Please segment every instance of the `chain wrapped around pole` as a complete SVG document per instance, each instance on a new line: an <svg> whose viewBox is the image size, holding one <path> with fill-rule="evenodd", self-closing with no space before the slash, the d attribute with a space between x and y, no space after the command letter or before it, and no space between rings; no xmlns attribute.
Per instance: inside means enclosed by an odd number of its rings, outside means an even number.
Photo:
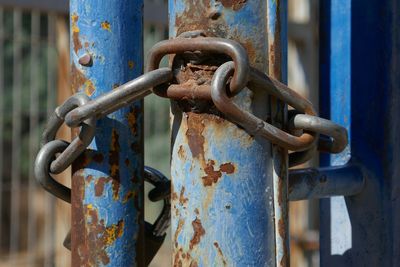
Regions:
<svg viewBox="0 0 400 267"><path fill-rule="evenodd" d="M200 36L196 34L160 42L153 47L149 54L147 68L147 72L141 76L93 100L81 93L76 94L65 101L62 105L58 107L50 118L42 139L42 145L35 162L35 175L40 184L53 195L67 202L71 203L71 190L54 179L52 175L61 173L68 167L83 153L92 140L95 134L96 120L101 118L152 93L165 97L207 101L214 104L220 115L235 123L246 130L249 135L266 139L272 143L292 151L289 155L289 166L298 165L308 160L315 150L331 153L339 153L347 146L347 131L343 127L325 119L317 117L316 111L310 102L285 85L250 66L246 51L240 44L232 40ZM215 72L211 84L199 84L188 90L180 85L173 84L176 78L171 68L159 68L159 63L163 57L170 54L179 55L187 54L187 51L198 57L193 60L199 60L207 54L222 55L233 60L211 68ZM236 105L234 96L246 88L253 90L263 90L284 102L295 110L290 112L287 130L282 130ZM148 194L151 201L164 200L163 210L153 225L146 223L146 234L150 253L146 253L146 260L148 264L156 253L164 240L166 231L170 223L170 181L158 171L149 167L145 167L145 180L156 187ZM55 140L56 134L58 130L64 122L71 127L80 127L79 135L71 143L61 140ZM66 247L70 246L68 235L64 243Z"/></svg>

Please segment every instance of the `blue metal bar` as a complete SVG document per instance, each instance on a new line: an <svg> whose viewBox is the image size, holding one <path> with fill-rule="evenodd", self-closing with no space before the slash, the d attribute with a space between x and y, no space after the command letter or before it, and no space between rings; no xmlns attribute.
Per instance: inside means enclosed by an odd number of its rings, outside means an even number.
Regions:
<svg viewBox="0 0 400 267"><path fill-rule="evenodd" d="M400 157L399 135L400 129L400 117L396 115L400 109L400 80L399 69L400 29L399 2L395 1L330 0L321 2L321 56L321 114L346 126L350 131L350 147L340 155L323 158L324 165L340 165L349 161L361 167L366 176L365 186L362 192L353 197L338 197L321 201L321 266L396 266L400 265L399 240L400 219L398 213L399 205L398 194L400 170L398 164Z"/></svg>
<svg viewBox="0 0 400 267"><path fill-rule="evenodd" d="M72 266L143 266L143 144L142 101L121 109L98 121L95 139L84 154L73 165L72 191L72 229L71 233L72 249ZM113 1L91 0L84 1L70 0L72 91L83 91L93 99L136 77L142 73L142 19L143 0L125 0Z"/></svg>
<svg viewBox="0 0 400 267"><path fill-rule="evenodd" d="M364 186L364 179L363 174L358 166L349 165L342 167L329 167L316 169L312 168L291 170L289 173L289 200L293 201L310 199L327 198L335 196L352 196L361 192Z"/></svg>
<svg viewBox="0 0 400 267"><path fill-rule="evenodd" d="M275 247L275 235L278 231L274 219L274 170L284 170L282 179L286 174L284 157L278 154L279 160L273 162L270 143L263 140L255 139L241 129L217 115L211 114L211 107L200 113L188 110L182 111L176 102L173 102L172 111L174 115L172 129L173 142L172 153L172 212L173 262L174 266L274 266L286 264L286 258L277 263L277 255ZM265 18L268 11L267 1L169 0L170 22L170 37L175 37L187 31L200 30L208 36L218 36L236 40L242 44L248 52L251 65L266 72L273 54L268 55L267 51L273 48L272 53L280 58L274 62L280 70L280 61L285 58L278 42L268 41L268 24ZM251 110L261 117L266 117L269 111L267 95L263 92L255 92L253 97L247 89L234 98L236 103L247 110ZM280 40L280 32L286 32L278 25L274 34L275 40ZM280 8L284 1L277 1ZM281 195L283 200L287 199L286 195ZM282 219L287 215L284 209ZM282 111L275 113L281 115Z"/></svg>

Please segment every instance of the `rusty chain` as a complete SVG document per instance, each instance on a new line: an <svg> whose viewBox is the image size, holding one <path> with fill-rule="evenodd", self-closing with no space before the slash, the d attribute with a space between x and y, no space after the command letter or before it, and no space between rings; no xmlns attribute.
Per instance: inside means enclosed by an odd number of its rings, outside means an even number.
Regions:
<svg viewBox="0 0 400 267"><path fill-rule="evenodd" d="M331 153L339 153L347 146L347 131L342 127L328 120L317 117L317 113L310 102L285 85L250 66L246 50L238 43L232 40L187 34L175 39L163 41L155 45L149 52L146 73L139 77L93 100L84 94L79 93L71 97L58 107L50 118L42 138L42 145L35 162L35 177L45 189L57 197L67 202L71 200L71 190L53 179L52 175L61 173L80 155L85 151L94 138L97 120L152 93L165 97L176 99L183 99L188 98L208 101L213 103L222 116L246 130L250 135L267 139L272 143L291 151L289 155L289 167L303 163L309 159L316 150ZM189 53L194 59L194 64L207 54L222 55L234 61L225 60L224 64L213 67L214 74L212 80L187 90L176 85L174 68L159 68L160 62L165 55L185 55ZM290 112L286 129L279 129L268 122L259 118L236 104L234 96L240 93L245 88L252 90L265 90L268 94L278 98L295 110ZM164 200L164 207L155 224L146 224L147 233L151 238L162 242L170 222L170 182L159 172L149 167L145 167L145 180L156 187L148 194L151 201ZM70 127L80 127L79 135L70 143L55 139L58 130L64 122ZM321 139L320 134L326 137ZM68 244L68 236L65 243Z"/></svg>

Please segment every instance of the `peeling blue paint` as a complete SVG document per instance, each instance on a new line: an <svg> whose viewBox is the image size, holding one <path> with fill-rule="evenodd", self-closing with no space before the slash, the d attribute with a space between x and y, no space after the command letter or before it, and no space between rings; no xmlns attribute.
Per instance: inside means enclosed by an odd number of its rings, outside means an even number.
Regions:
<svg viewBox="0 0 400 267"><path fill-rule="evenodd" d="M137 237L143 221L143 197L142 193L143 179L143 125L142 102L139 101L128 107L123 108L98 121L96 136L89 148L102 156L102 162L97 162L92 158L91 163L84 169L82 174L86 179L84 194L83 207L90 205L98 214L98 221L104 223L104 227L111 227L118 224L122 220L124 224L122 235L113 239L102 248L88 247L89 253L98 249L104 249L108 258L108 264L97 258L96 266L136 266L143 255L137 255L137 246L144 246L138 243ZM142 20L143 0L134 1L126 0L112 1L90 0L85 1L71 0L70 5L71 18L76 20L76 25L72 25L72 31L78 31L78 38L72 34L71 43L71 61L84 77L93 84L94 90L90 96L94 98L140 75L143 67L142 50ZM114 164L120 165L116 171L120 181L114 182L120 185L116 199L112 182L115 177L104 183L103 194L96 196L95 185L101 177L110 177L112 172L110 166ZM85 53L92 55L93 63L91 67L79 66L78 59ZM82 218L85 227L89 227L93 224L87 216L80 211L73 210L73 216ZM128 116L131 111L136 117L135 131L133 135ZM119 146L116 150L116 156L110 153L111 149L113 130L115 141ZM78 244L73 245L73 257L79 257L78 252L74 250ZM85 82L82 87L72 89L85 91ZM123 199L133 192L133 198ZM72 235L84 235L84 233L72 232ZM129 167L124 163L129 159ZM90 246L92 241L85 245ZM101 239L101 234L96 237Z"/></svg>

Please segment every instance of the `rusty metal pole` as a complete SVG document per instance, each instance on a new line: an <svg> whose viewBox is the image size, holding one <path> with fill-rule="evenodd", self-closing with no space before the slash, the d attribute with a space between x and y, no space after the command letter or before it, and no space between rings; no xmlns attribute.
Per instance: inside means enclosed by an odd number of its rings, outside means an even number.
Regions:
<svg viewBox="0 0 400 267"><path fill-rule="evenodd" d="M142 102L140 101L121 109L98 121L95 139L89 147L87 152L76 161L73 167L72 188L72 266L143 266L143 240L141 236L143 228L143 143ZM142 16L143 0L125 0L113 1L91 0L82 1L70 0L70 7L72 90L84 92L93 99L136 77L142 73Z"/></svg>
<svg viewBox="0 0 400 267"><path fill-rule="evenodd" d="M287 152L271 146L269 142L253 137L237 126L215 113L211 103L185 103L176 100L172 104L173 121L172 130L172 216L173 262L174 266L288 266L287 199ZM197 0L169 0L170 22L170 36L173 38L187 31L202 31L204 35L228 38L239 42L247 49L251 65L280 79L286 80L286 25L285 21L286 1L233 1ZM271 118L276 125L282 126L284 121L285 106L275 101L268 105L269 99L265 92L244 90L234 99L237 104L263 118ZM208 83L212 76L207 62L223 61L222 57L214 56L195 62L186 62L184 57L177 77L181 83L191 80L198 84Z"/></svg>

